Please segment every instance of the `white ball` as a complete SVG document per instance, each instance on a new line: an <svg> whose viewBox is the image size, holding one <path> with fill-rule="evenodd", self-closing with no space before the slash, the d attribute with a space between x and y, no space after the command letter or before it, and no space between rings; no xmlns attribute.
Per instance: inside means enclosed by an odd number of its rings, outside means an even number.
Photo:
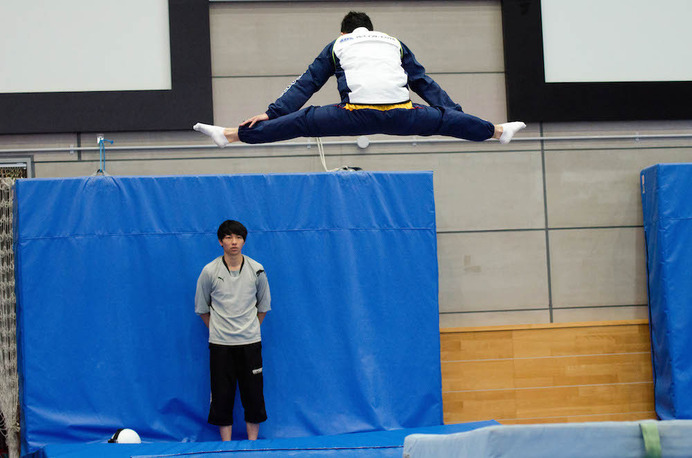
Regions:
<svg viewBox="0 0 692 458"><path fill-rule="evenodd" d="M141 440L138 434L134 430L125 428L127 429L119 429L112 437L109 441L113 443L130 444L140 444Z"/></svg>

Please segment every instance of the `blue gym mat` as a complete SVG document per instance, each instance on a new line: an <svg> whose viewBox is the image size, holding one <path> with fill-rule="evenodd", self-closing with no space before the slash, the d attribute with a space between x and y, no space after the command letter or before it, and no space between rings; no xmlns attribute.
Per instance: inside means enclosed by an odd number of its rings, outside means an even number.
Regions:
<svg viewBox="0 0 692 458"><path fill-rule="evenodd" d="M263 456L328 458L356 456L360 458L401 458L405 438L410 434L451 434L499 424L493 420L480 422L367 433L359 433L331 436L322 436L301 438L248 441L193 443L165 443L132 445L128 444L70 444L48 445L30 456L34 458L123 458L128 457L145 458L156 458L182 456L187 457L208 457L253 458Z"/></svg>
<svg viewBox="0 0 692 458"><path fill-rule="evenodd" d="M132 428L147 442L196 442L218 440L218 429L207 424L209 393L207 329L193 310L196 280L204 265L223 253L215 233L221 221L236 218L250 229L243 252L263 264L271 286L272 308L262 326L265 394L269 420L261 426L260 438L305 437L442 425L442 416L435 213L432 172L389 173L343 172L326 174L139 177L96 176L79 178L18 180L16 187L16 259L22 448L27 454L49 444L103 441L119 428ZM244 424L238 400L234 424ZM244 428L234 428L234 438L244 438Z"/></svg>
<svg viewBox="0 0 692 458"><path fill-rule="evenodd" d="M641 192L646 243L649 305L655 394L655 406L658 417L663 420L680 419L692 419L692 309L691 305L692 291L692 164L659 164L643 170L641 174Z"/></svg>

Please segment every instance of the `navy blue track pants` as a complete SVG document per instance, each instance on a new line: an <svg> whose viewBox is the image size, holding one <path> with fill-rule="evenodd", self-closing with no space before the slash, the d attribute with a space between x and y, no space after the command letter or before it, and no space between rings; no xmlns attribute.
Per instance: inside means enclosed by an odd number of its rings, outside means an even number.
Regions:
<svg viewBox="0 0 692 458"><path fill-rule="evenodd" d="M301 137L356 136L374 134L384 134L405 136L412 135L426 136L437 135L449 136L474 141L482 141L491 138L494 132L494 124L458 110L414 104L412 109L400 108L386 110L366 109L348 110L339 105L311 106L290 114L258 123L251 128L241 126L238 131L239 138L242 142L251 144L276 142Z"/></svg>

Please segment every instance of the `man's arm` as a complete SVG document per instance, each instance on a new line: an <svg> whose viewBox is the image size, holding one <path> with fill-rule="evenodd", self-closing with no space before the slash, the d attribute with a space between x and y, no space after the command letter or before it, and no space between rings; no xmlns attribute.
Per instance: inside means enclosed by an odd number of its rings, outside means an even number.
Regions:
<svg viewBox="0 0 692 458"><path fill-rule="evenodd" d="M196 288L195 301L195 311L203 321L207 327L209 327L211 296L211 280L208 274L203 270L198 279Z"/></svg>
<svg viewBox="0 0 692 458"><path fill-rule="evenodd" d="M414 55L406 45L401 42L402 50L402 65L408 76L408 80L409 88L417 94L431 106L436 107L440 107L462 111L461 106L453 101L443 89L431 78L426 74L425 69L416 59Z"/></svg>
<svg viewBox="0 0 692 458"><path fill-rule="evenodd" d="M261 271L256 280L256 292L257 308L258 310L257 315L260 325L261 325L267 313L271 308L271 297L266 272Z"/></svg>
<svg viewBox="0 0 692 458"><path fill-rule="evenodd" d="M304 73L286 89L282 95L273 103L269 105L267 112L266 110L267 119L273 119L299 110L308 100L314 93L318 91L335 72L335 67L332 55L334 41L326 47L322 51Z"/></svg>

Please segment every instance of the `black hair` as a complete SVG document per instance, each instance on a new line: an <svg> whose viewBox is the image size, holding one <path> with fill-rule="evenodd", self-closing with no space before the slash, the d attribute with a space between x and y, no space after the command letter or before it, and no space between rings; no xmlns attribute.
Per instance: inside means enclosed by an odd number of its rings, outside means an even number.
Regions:
<svg viewBox="0 0 692 458"><path fill-rule="evenodd" d="M341 33L349 33L353 32L357 28L362 27L366 27L369 31L373 31L373 26L371 21L367 14L363 12L350 11L343 19L341 23Z"/></svg>
<svg viewBox="0 0 692 458"><path fill-rule="evenodd" d="M233 220L225 220L219 227L217 233L218 240L222 241L224 237L231 235L237 235L243 238L243 240L246 240L248 231L245 226L241 223L237 221Z"/></svg>

